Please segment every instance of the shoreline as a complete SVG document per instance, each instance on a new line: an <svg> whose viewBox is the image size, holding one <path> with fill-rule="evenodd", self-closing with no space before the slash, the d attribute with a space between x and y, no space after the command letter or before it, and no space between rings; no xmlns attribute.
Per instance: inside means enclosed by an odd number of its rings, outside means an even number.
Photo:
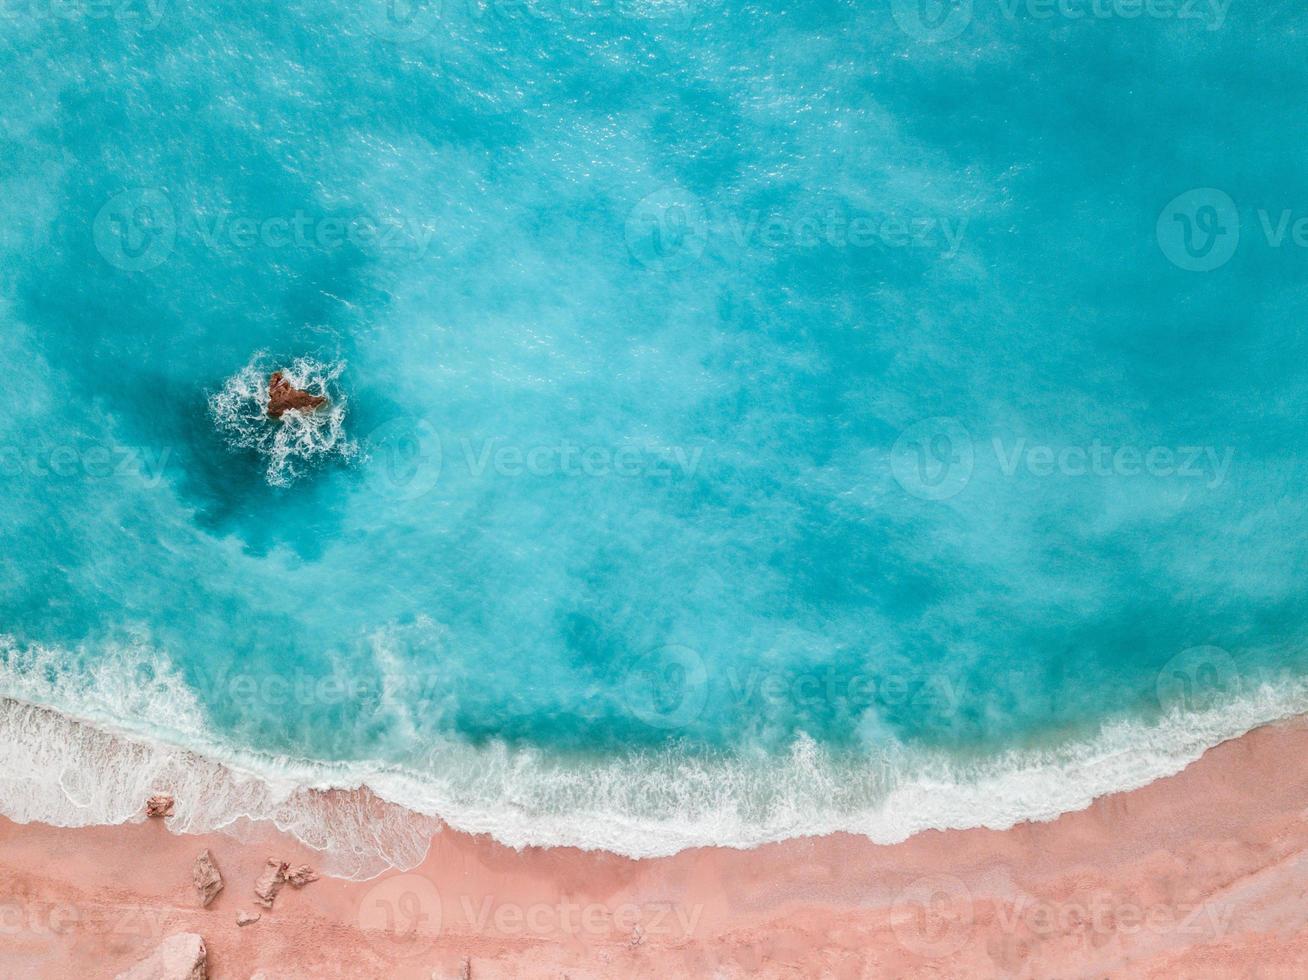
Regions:
<svg viewBox="0 0 1308 980"><path fill-rule="evenodd" d="M120 825L142 820L143 799L164 791L178 800L168 828L179 833L207 834L254 821L274 825L318 852L314 863L331 876L360 880L422 863L431 837L444 829L491 838L511 848L575 848L637 859L663 858L703 847L753 850L768 845L845 833L888 846L934 830L1003 829L1083 809L1102 796L1129 791L1177 773L1215 745L1281 719L1308 715L1308 683L1253 689L1231 703L1154 720L1108 722L1095 737L1047 748L1015 750L976 765L902 748L890 765L836 766L812 741L802 740L766 767L740 762L710 767L691 757L620 759L563 771L551 760L502 747L433 746L430 775L371 763L319 763L227 749L207 735L197 713L167 741L102 720L105 705L72 701L73 711L0 695L0 817L67 827Z"/></svg>
<svg viewBox="0 0 1308 980"><path fill-rule="evenodd" d="M421 866L363 881L324 878L301 889L284 889L270 912L256 909L251 888L267 857L314 864L320 856L266 824L244 824L228 834L180 835L152 822L68 829L0 821L0 966L7 975L115 976L176 931L198 931L210 946L211 977L274 980L322 976L412 978L470 977L567 976L951 976L1248 976L1256 961L1267 976L1300 975L1308 965L1308 909L1299 898L1308 884L1308 771L1296 763L1308 753L1308 717L1262 727L1213 748L1181 772L1134 790L1102 796L1086 809L1007 829L925 831L895 845L846 834L802 838L745 850L710 846L645 860L571 848L514 848L449 829L435 835ZM190 879L194 857L207 846L227 883L210 907L201 910ZM241 909L264 911L259 923L238 928L234 915Z"/></svg>

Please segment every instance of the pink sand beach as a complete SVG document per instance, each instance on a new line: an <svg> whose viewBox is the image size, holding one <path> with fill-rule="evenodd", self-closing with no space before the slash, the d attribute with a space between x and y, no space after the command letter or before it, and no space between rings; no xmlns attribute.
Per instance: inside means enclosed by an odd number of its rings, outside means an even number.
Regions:
<svg viewBox="0 0 1308 980"><path fill-rule="evenodd" d="M849 834L796 840L751 850L701 849L643 861L571 849L510 849L490 839L447 830L437 835L422 866L362 882L324 878L300 888L284 887L269 910L258 907L252 887L268 859L314 864L314 852L268 828L247 839L172 834L163 819L81 830L0 822L0 976L99 979L128 971L174 933L198 933L208 948L208 977L272 980L313 977L387 978L628 977L897 977L1300 977L1308 975L1308 785L1308 720L1264 727L1213 749L1181 773L1134 791L1103 797L1083 811L1006 830L932 831L888 847ZM206 909L190 879L196 855L208 848L226 884ZM259 921L238 927L237 912L260 912Z"/></svg>

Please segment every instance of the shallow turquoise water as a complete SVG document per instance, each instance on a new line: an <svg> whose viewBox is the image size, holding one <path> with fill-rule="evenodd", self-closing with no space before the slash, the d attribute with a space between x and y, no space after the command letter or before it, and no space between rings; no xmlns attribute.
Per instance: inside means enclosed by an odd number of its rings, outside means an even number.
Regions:
<svg viewBox="0 0 1308 980"><path fill-rule="evenodd" d="M738 815L731 843L806 829L804 812L777 817L764 775L807 745L808 800L836 825L909 777L918 751L985 765L1005 752L1095 739L1103 724L1245 703L1266 684L1288 691L1304 670L1303 425L1307 248L1308 185L1300 145L1304 14L1289 3L1043 17L1043 7L977 2L940 22L907 3L723 3L386 6L336 2L99 8L11 3L1 21L0 160L2 241L0 616L7 693L208 753L346 763L404 773L415 807L517 812L520 839L550 842L545 815L667 816L687 799L632 803L618 782L664 766L747 766L756 778L716 783ZM299 448L259 412L259 383L297 358L305 384L321 379L337 410L302 425ZM498 758L522 778L437 792L453 752L474 771ZM877 774L863 796L841 800L821 768Z"/></svg>

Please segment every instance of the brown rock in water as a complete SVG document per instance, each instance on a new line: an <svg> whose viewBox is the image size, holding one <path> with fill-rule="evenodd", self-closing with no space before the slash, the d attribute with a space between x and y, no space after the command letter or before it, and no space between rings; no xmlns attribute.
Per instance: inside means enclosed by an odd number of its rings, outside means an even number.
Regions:
<svg viewBox="0 0 1308 980"><path fill-rule="evenodd" d="M256 912L238 911L236 914L236 919L237 925L242 927L257 922L261 918L261 914Z"/></svg>
<svg viewBox="0 0 1308 980"><path fill-rule="evenodd" d="M165 939L151 955L129 970L118 974L116 980L207 980L207 949L202 937L194 933L179 933Z"/></svg>
<svg viewBox="0 0 1308 980"><path fill-rule="evenodd" d="M254 889L259 904L265 908L271 909L275 898L285 881L285 874L289 867L288 863L269 858L263 872L256 881Z"/></svg>
<svg viewBox="0 0 1308 980"><path fill-rule="evenodd" d="M270 418L279 419L287 410L313 411L326 403L327 399L296 388L279 372L273 372L269 382L269 399L267 413Z"/></svg>
<svg viewBox="0 0 1308 980"><path fill-rule="evenodd" d="M197 858L193 868L193 882L200 896L202 906L208 906L216 895L225 886L221 875L213 862L210 853L206 848Z"/></svg>
<svg viewBox="0 0 1308 980"><path fill-rule="evenodd" d="M294 868L288 869L283 875L284 880L295 888L301 888L311 882L318 880L319 876L309 865L301 865Z"/></svg>
<svg viewBox="0 0 1308 980"><path fill-rule="evenodd" d="M174 804L174 799L171 795L162 794L151 796L147 801L146 806L147 816L153 818L166 817L171 815Z"/></svg>

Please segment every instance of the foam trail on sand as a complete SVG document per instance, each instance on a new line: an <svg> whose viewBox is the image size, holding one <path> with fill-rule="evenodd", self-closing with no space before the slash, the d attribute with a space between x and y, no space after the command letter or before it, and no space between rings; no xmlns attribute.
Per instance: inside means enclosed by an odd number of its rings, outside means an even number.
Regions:
<svg viewBox="0 0 1308 980"><path fill-rule="evenodd" d="M240 832L243 819L267 821L323 853L324 872L344 878L370 877L392 867L411 867L421 861L440 822L379 799L364 789L332 791L310 785L331 773L324 767L299 766L287 760L260 760L261 772L245 769L236 761L225 763L188 749L118 733L23 702L5 701L1 710L0 783L4 815L19 822L39 821L57 826L85 826L142 820L144 800L158 791L175 795L176 807L167 825L177 833Z"/></svg>

